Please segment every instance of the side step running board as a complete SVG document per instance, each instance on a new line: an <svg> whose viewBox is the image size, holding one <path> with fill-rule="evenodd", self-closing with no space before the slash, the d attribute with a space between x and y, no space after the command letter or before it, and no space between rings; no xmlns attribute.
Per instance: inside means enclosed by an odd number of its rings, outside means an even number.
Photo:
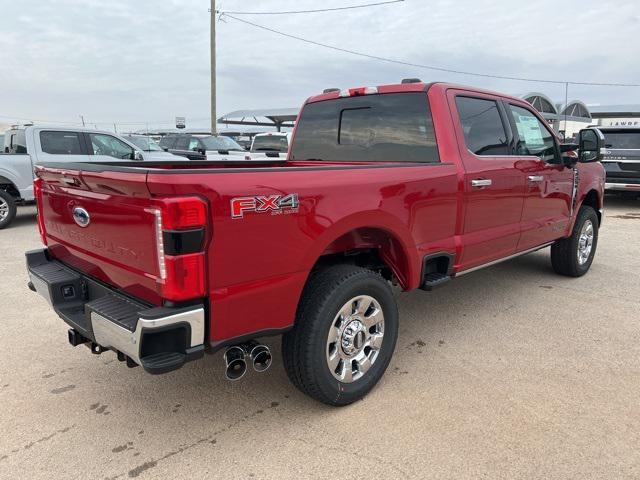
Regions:
<svg viewBox="0 0 640 480"><path fill-rule="evenodd" d="M424 276L423 282L420 288L423 290L430 291L443 285L450 281L452 279L449 275L441 273L433 272L434 273L429 273Z"/></svg>

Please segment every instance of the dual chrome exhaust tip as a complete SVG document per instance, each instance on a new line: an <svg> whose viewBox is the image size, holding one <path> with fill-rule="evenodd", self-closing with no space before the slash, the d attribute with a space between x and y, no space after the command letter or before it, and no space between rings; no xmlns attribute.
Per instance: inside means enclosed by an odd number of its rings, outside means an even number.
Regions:
<svg viewBox="0 0 640 480"><path fill-rule="evenodd" d="M240 379L246 374L247 368L247 358L251 361L253 367L256 372L264 372L270 368L272 361L272 356L269 347L255 342L228 347L225 351L224 358L226 366L225 375L228 380L232 381L236 381Z"/></svg>

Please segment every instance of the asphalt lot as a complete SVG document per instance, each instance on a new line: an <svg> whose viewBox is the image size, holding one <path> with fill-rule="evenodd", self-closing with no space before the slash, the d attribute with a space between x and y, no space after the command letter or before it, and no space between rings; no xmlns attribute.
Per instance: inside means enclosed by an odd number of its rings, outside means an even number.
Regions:
<svg viewBox="0 0 640 480"><path fill-rule="evenodd" d="M85 347L71 348L66 341L66 326L42 299L27 289L23 251L40 246L33 208L22 208L12 228L0 232L0 307L2 312L0 344L0 478L249 478L256 479L343 478L638 479L640 470L640 202L607 197L606 217L591 273L579 279L560 278L552 272L546 250L462 277L434 293L416 292L400 295L401 330L393 362L378 387L365 400L338 410L306 398L289 383L282 367L278 337L266 340L274 351L274 366L265 374L250 372L241 382L231 383L224 379L221 352L165 376L148 376L140 368L128 369L111 352L95 357Z"/></svg>

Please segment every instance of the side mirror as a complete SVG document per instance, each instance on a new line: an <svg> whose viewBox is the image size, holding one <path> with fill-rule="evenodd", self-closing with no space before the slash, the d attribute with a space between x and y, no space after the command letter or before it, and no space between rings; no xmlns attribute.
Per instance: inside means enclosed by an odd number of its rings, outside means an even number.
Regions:
<svg viewBox="0 0 640 480"><path fill-rule="evenodd" d="M592 128L580 130L578 137L579 151L579 162L586 163L597 162L601 160L602 156L601 149L604 148L605 142L604 136L598 129Z"/></svg>
<svg viewBox="0 0 640 480"><path fill-rule="evenodd" d="M137 161L143 161L144 159L142 152L138 151L135 151L133 155L133 159Z"/></svg>

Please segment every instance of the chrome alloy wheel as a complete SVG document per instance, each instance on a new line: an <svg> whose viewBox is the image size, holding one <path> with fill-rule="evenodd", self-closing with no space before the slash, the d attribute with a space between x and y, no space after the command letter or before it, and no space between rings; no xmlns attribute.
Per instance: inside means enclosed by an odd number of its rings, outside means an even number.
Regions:
<svg viewBox="0 0 640 480"><path fill-rule="evenodd" d="M0 221L4 220L9 214L9 206L7 202L1 197L0 198Z"/></svg>
<svg viewBox="0 0 640 480"><path fill-rule="evenodd" d="M334 319L328 334L326 349L326 358L329 369L334 377L342 383L351 383L362 377L376 361L381 349L384 335L384 316L380 303L371 296L362 295L353 298L344 304Z"/></svg>
<svg viewBox="0 0 640 480"><path fill-rule="evenodd" d="M577 256L578 264L583 265L587 262L590 256L592 250L594 238L594 228L593 224L591 220L586 220L582 227L579 238L578 243Z"/></svg>

